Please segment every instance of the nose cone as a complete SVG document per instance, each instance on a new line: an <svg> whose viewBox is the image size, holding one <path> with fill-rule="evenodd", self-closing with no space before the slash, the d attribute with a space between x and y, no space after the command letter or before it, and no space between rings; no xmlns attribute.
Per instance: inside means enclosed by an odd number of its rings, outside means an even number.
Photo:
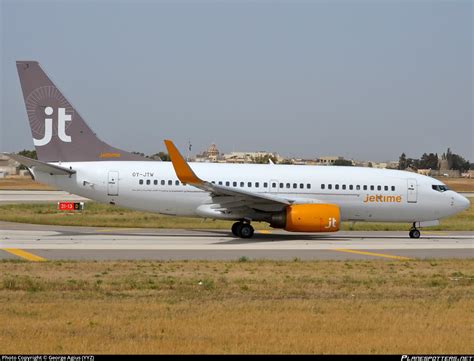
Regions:
<svg viewBox="0 0 474 361"><path fill-rule="evenodd" d="M455 201L455 206L460 210L464 210L470 207L470 201L465 197L459 194L456 194Z"/></svg>

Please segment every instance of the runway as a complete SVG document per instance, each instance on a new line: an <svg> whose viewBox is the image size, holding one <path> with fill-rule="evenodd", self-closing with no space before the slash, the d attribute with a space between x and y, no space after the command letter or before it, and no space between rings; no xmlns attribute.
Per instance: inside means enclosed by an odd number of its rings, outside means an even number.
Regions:
<svg viewBox="0 0 474 361"><path fill-rule="evenodd" d="M15 190L0 190L0 204L31 203L50 203L62 201L87 201L88 199L67 192L61 191L37 191Z"/></svg>
<svg viewBox="0 0 474 361"><path fill-rule="evenodd" d="M50 226L0 222L0 259L24 259L32 261L53 260L182 260L189 259L212 260L237 260L244 256L249 259L300 260L329 260L368 259L403 260L434 258L472 258L474 254L474 238L472 232L433 232L423 231L421 239L410 239L406 232L341 232L323 235L289 233L282 231L257 231L254 237L246 240L235 237L225 230L132 229Z"/></svg>

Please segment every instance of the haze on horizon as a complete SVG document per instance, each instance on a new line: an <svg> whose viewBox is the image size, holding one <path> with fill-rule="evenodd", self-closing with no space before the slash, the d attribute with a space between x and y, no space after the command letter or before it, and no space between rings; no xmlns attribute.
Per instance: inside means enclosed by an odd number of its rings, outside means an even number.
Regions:
<svg viewBox="0 0 474 361"><path fill-rule="evenodd" d="M448 148L474 162L473 131L473 5L471 1L404 1L264 2L232 2L111 1L77 2L0 0L1 42L0 151L34 149L15 64L15 60L37 60L100 138L117 147L150 154L165 150L163 139L173 139L184 153L190 139L194 155L216 142L220 152L271 150L287 157L313 157L331 155L376 161L397 160L402 152L415 159L425 152L443 153Z"/></svg>

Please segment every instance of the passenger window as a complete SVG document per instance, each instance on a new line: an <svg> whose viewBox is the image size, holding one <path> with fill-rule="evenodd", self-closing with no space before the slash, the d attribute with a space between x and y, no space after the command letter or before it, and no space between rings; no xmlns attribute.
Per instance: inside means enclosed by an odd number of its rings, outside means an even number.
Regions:
<svg viewBox="0 0 474 361"><path fill-rule="evenodd" d="M141 185L143 185L143 181L141 178L139 181L140 186Z"/></svg>
<svg viewBox="0 0 474 361"><path fill-rule="evenodd" d="M297 184L295 183L293 183L293 188L296 189L297 189Z"/></svg>
<svg viewBox="0 0 474 361"><path fill-rule="evenodd" d="M300 189L304 189L304 185L302 182L300 185Z"/></svg>
<svg viewBox="0 0 474 361"><path fill-rule="evenodd" d="M364 189L365 191L368 189L367 185L364 185L363 187L363 191Z"/></svg>
<svg viewBox="0 0 474 361"><path fill-rule="evenodd" d="M221 181L219 181L218 184L221 185L224 183Z"/></svg>
<svg viewBox="0 0 474 361"><path fill-rule="evenodd" d="M349 185L349 189L352 190L353 190L353 185Z"/></svg>
<svg viewBox="0 0 474 361"><path fill-rule="evenodd" d="M311 184L308 183L307 185L307 189L311 189Z"/></svg>
<svg viewBox="0 0 474 361"><path fill-rule="evenodd" d="M214 184L217 182L213 181L210 183Z"/></svg>
<svg viewBox="0 0 474 361"><path fill-rule="evenodd" d="M360 190L361 186L360 188L360 185L356 185L356 190Z"/></svg>
<svg viewBox="0 0 474 361"><path fill-rule="evenodd" d="M264 182L263 187L266 188L268 187L268 183L266 182Z"/></svg>
<svg viewBox="0 0 474 361"><path fill-rule="evenodd" d="M165 180L161 180L161 185L165 185Z"/></svg>
<svg viewBox="0 0 474 361"><path fill-rule="evenodd" d="M226 186L230 186L230 182L228 181L226 181Z"/></svg>
<svg viewBox="0 0 474 361"><path fill-rule="evenodd" d="M252 183L250 182L247 183L248 187L252 187Z"/></svg>
<svg viewBox="0 0 474 361"><path fill-rule="evenodd" d="M244 187L244 182L240 182L240 187Z"/></svg>
<svg viewBox="0 0 474 361"><path fill-rule="evenodd" d="M395 191L395 186L392 186L391 189L393 191Z"/></svg>
<svg viewBox="0 0 474 361"><path fill-rule="evenodd" d="M321 184L321 189L325 190L323 189L325 189L325 184Z"/></svg>
<svg viewBox="0 0 474 361"><path fill-rule="evenodd" d="M154 185L157 185L158 184L158 180L154 180Z"/></svg>
<svg viewBox="0 0 474 361"><path fill-rule="evenodd" d="M344 185L346 184L342 185L342 189L345 190L346 189L346 185Z"/></svg>
<svg viewBox="0 0 474 361"><path fill-rule="evenodd" d="M276 188L277 183L276 185L276 183L272 183L272 188Z"/></svg>
<svg viewBox="0 0 474 361"><path fill-rule="evenodd" d="M255 185L256 188L259 188L259 182L256 182Z"/></svg>
<svg viewBox="0 0 474 361"><path fill-rule="evenodd" d="M150 185L151 181L149 180L147 180L146 183L148 185Z"/></svg>
<svg viewBox="0 0 474 361"><path fill-rule="evenodd" d="M286 188L290 188L291 187L290 183L286 183Z"/></svg>
<svg viewBox="0 0 474 361"><path fill-rule="evenodd" d="M389 190L389 187L388 186L384 186L384 190L387 191Z"/></svg>
<svg viewBox="0 0 474 361"><path fill-rule="evenodd" d="M175 182L176 187L177 186L181 185L180 184L180 183L177 179Z"/></svg>
<svg viewBox="0 0 474 361"><path fill-rule="evenodd" d="M169 180L168 183L169 186L173 185L172 184L172 180Z"/></svg>
<svg viewBox="0 0 474 361"><path fill-rule="evenodd" d="M377 186L377 190L379 190L379 191L383 188L380 186L381 185Z"/></svg>
<svg viewBox="0 0 474 361"><path fill-rule="evenodd" d="M279 186L280 189L284 188L284 183L280 183Z"/></svg>
<svg viewBox="0 0 474 361"><path fill-rule="evenodd" d="M370 188L371 191L375 190L375 189L374 185L371 185Z"/></svg>
<svg viewBox="0 0 474 361"><path fill-rule="evenodd" d="M237 186L237 182L234 181L233 184L234 188L235 187Z"/></svg>
<svg viewBox="0 0 474 361"><path fill-rule="evenodd" d="M328 184L328 189L331 190L332 188L332 184Z"/></svg>
<svg viewBox="0 0 474 361"><path fill-rule="evenodd" d="M339 185L337 183L335 186L336 191L337 190L339 189Z"/></svg>

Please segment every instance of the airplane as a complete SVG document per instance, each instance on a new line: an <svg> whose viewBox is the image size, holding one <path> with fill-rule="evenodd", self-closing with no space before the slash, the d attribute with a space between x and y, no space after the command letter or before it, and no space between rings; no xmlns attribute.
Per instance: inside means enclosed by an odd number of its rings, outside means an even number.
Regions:
<svg viewBox="0 0 474 361"><path fill-rule="evenodd" d="M439 224L439 219L453 215L469 207L470 203L467 198L451 190L437 179L405 171L356 167L255 164L188 163L171 140L164 140L171 162L155 161L111 146L99 139L77 111L45 73L37 61L16 61L17 68L38 160L30 159L16 154L4 153L27 167L35 180L77 195L101 202L133 209L175 216L208 218L234 221L231 230L235 237L250 238L255 234L251 222L268 222L271 227L292 232L337 232L343 222L405 222L410 225L409 238L420 238L420 228Z"/></svg>

